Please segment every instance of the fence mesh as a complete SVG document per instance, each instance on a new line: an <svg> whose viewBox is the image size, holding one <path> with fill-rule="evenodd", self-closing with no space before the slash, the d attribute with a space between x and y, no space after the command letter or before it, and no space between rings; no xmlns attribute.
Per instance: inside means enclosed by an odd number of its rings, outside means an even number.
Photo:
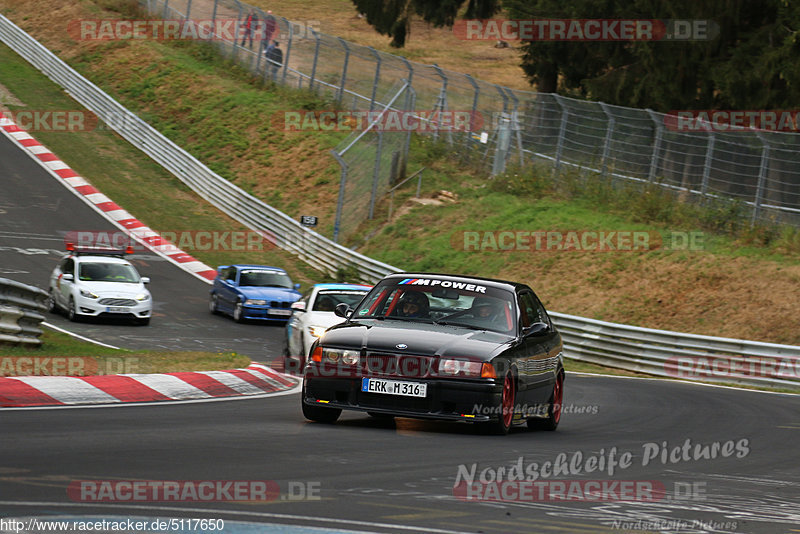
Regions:
<svg viewBox="0 0 800 534"><path fill-rule="evenodd" d="M480 150L495 172L502 172L507 161L527 165L536 162L549 162L557 171L567 165L607 176L641 182L651 182L701 198L734 199L748 208L741 213L752 222L761 221L800 224L800 133L737 131L688 131L677 128L672 117L651 111L577 100L551 94L513 90L431 65L424 65L337 38L234 0L139 0L151 14L169 19L233 18L240 30L251 11L260 21L275 20L275 30L270 37L280 40L283 51L283 64L273 65L264 57L262 45L236 40L215 39L221 53L238 61L257 74L292 87L307 88L349 110L384 109L398 80L407 80L414 92L416 112L439 110L470 112L472 118L467 131L439 131L435 128L426 132L449 143L453 150ZM375 168L367 147L359 160L353 147L353 160L347 163L349 176L363 175L366 181ZM377 147L378 140L365 135L359 141ZM343 221L343 225L357 224L355 219Z"/></svg>

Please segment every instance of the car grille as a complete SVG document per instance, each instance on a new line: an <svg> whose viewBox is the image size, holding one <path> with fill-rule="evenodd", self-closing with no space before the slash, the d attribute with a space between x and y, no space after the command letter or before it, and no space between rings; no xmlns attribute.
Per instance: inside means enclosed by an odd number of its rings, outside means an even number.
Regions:
<svg viewBox="0 0 800 534"><path fill-rule="evenodd" d="M113 306L130 307L136 305L136 301L132 299L112 298L104 298L98 301L99 305L109 306Z"/></svg>
<svg viewBox="0 0 800 534"><path fill-rule="evenodd" d="M290 308L291 303L289 302L272 301L268 304L273 308L282 308L286 309Z"/></svg>
<svg viewBox="0 0 800 534"><path fill-rule="evenodd" d="M407 378L420 378L427 377L436 372L435 368L431 374L432 367L439 359L422 356L379 353L368 353L366 359L364 370L367 376L387 376Z"/></svg>

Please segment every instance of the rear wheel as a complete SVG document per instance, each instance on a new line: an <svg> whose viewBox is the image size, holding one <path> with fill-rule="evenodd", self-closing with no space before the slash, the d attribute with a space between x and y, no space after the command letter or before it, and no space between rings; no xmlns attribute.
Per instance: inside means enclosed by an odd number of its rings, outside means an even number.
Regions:
<svg viewBox="0 0 800 534"><path fill-rule="evenodd" d="M529 419L527 423L530 429L534 429L552 431L556 430L560 421L563 402L563 396L564 372L560 371L557 375L550 401L550 405L548 408L548 416L546 419L536 418Z"/></svg>
<svg viewBox="0 0 800 534"><path fill-rule="evenodd" d="M47 308L50 313L58 313L59 309L55 297L54 290L51 288L48 295L47 304Z"/></svg>
<svg viewBox="0 0 800 534"><path fill-rule="evenodd" d="M332 424L338 419L342 411L341 409L333 408L328 408L320 406L316 406L308 405L301 399L303 415L308 419L319 423Z"/></svg>
<svg viewBox="0 0 800 534"><path fill-rule="evenodd" d="M507 434L512 426L516 393L516 383L512 373L508 372L504 378L501 398L497 418L493 421L487 423L483 423L485 430L490 433L498 435L503 435Z"/></svg>
<svg viewBox="0 0 800 534"><path fill-rule="evenodd" d="M216 293L215 293L210 296L209 303L209 311L213 314L217 314L219 313L218 308L218 297Z"/></svg>

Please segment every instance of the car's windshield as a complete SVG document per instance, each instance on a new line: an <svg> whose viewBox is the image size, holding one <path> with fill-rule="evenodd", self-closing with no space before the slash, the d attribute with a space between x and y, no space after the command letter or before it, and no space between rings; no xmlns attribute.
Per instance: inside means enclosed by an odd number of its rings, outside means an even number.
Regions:
<svg viewBox="0 0 800 534"><path fill-rule="evenodd" d="M292 282L287 274L279 271L261 270L245 270L240 273L239 286L258 287L268 287L293 288Z"/></svg>
<svg viewBox="0 0 800 534"><path fill-rule="evenodd" d="M134 267L128 264L106 263L89 263L83 262L78 265L78 277L80 281L102 282L137 283L141 280Z"/></svg>
<svg viewBox="0 0 800 534"><path fill-rule="evenodd" d="M356 306L363 298L367 291L365 290L320 290L317 295L313 305L312 311L324 311L333 312L337 304L345 303L351 308Z"/></svg>
<svg viewBox="0 0 800 534"><path fill-rule="evenodd" d="M512 292L482 285L479 281L452 281L433 278L417 279L404 279L394 278L380 283L372 290L353 315L353 319L389 319L460 326L474 329L487 330L514 334L516 328L516 309L514 305L514 296Z"/></svg>

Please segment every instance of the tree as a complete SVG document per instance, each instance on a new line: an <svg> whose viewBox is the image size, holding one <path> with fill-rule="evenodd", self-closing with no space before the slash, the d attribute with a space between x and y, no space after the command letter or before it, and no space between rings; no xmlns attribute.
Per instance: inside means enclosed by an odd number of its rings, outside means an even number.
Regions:
<svg viewBox="0 0 800 534"><path fill-rule="evenodd" d="M420 16L425 21L432 24L436 27L450 27L465 3L467 3L465 18L475 18L484 19L493 16L499 9L499 0L353 0L354 4L360 13L365 13L368 23L380 33L392 37L391 45L400 49L404 46L410 32L410 23L414 15Z"/></svg>

